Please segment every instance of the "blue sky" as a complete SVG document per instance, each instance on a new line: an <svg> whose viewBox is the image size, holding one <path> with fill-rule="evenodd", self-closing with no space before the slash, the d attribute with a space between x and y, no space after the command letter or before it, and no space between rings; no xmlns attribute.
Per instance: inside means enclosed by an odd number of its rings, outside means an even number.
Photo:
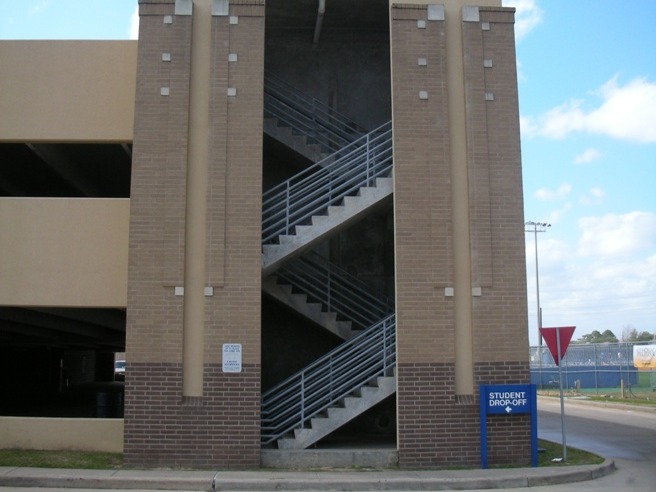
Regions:
<svg viewBox="0 0 656 492"><path fill-rule="evenodd" d="M551 223L547 232L538 234L540 295L544 326L577 326L574 339L595 330L611 330L620 338L626 326L656 334L656 28L656 1L646 0L503 0L504 5L517 7L516 29L525 207L525 220ZM0 39L136 39L136 0L0 0ZM529 342L537 344L534 234L526 234Z"/></svg>

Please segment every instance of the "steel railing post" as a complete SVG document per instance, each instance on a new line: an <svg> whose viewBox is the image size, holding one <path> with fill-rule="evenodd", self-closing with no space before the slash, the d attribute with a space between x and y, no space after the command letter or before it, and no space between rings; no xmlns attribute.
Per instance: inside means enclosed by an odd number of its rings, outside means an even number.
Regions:
<svg viewBox="0 0 656 492"><path fill-rule="evenodd" d="M300 421L301 423L305 421L305 372L301 372L301 381L300 404Z"/></svg>
<svg viewBox="0 0 656 492"><path fill-rule="evenodd" d="M370 134L368 133L366 137L366 181L367 185L369 183L370 175Z"/></svg>
<svg viewBox="0 0 656 492"><path fill-rule="evenodd" d="M289 179L286 183L285 207L285 233L289 235L290 229L290 218L291 196L291 191L290 189L291 185Z"/></svg>

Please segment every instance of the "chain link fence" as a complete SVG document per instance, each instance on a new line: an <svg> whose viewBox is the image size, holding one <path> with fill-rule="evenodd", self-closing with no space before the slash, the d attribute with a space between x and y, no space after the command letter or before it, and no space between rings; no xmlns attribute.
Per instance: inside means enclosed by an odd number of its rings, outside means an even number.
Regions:
<svg viewBox="0 0 656 492"><path fill-rule="evenodd" d="M562 362L563 389L573 393L623 398L643 398L656 399L656 370L638 370L633 363L634 345L645 345L640 343L604 343L602 344L574 344L570 345ZM559 391L559 369L546 345L544 346L530 348L530 360L531 382L537 385L538 390L543 392Z"/></svg>

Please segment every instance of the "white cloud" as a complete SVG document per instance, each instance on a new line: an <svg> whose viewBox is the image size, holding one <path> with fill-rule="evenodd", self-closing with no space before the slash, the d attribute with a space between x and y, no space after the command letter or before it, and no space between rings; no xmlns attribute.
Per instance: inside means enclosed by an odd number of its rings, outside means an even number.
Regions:
<svg viewBox="0 0 656 492"><path fill-rule="evenodd" d="M504 7L514 7L516 10L515 19L516 17L515 28L515 32L517 40L521 39L542 22L543 11L538 6L536 0L503 0L502 3Z"/></svg>
<svg viewBox="0 0 656 492"><path fill-rule="evenodd" d="M601 152L593 148L586 149L582 154L575 157L574 162L576 164L581 164L593 162L601 157Z"/></svg>
<svg viewBox="0 0 656 492"><path fill-rule="evenodd" d="M48 6L50 0L42 0L32 5L29 10L28 13L29 16L37 15L44 11Z"/></svg>
<svg viewBox="0 0 656 492"><path fill-rule="evenodd" d="M543 310L543 321L546 326L576 325L579 336L595 329L602 331L609 328L619 335L623 326L631 324L639 330L655 331L656 314L656 234L656 213L632 212L625 214L590 217L580 222L579 244L571 243L567 238L557 238L560 231L556 228L539 236L540 299ZM537 341L535 292L536 288L534 244L532 234L527 234L526 255L530 343Z"/></svg>
<svg viewBox="0 0 656 492"><path fill-rule="evenodd" d="M138 39L139 29L139 7L137 6L133 12L130 19L129 38L134 40Z"/></svg>
<svg viewBox="0 0 656 492"><path fill-rule="evenodd" d="M584 217L579 220L579 228L583 231L579 241L578 249L580 256L598 256L606 258L626 255L656 247L656 213L635 211L625 214L610 214L600 217Z"/></svg>
<svg viewBox="0 0 656 492"><path fill-rule="evenodd" d="M545 188L541 188L535 191L534 196L537 199L541 201L552 201L566 197L572 190L572 186L568 183L562 183L556 190L552 190Z"/></svg>
<svg viewBox="0 0 656 492"><path fill-rule="evenodd" d="M580 202L584 205L590 206L593 205L597 205L603 202L604 198L606 197L606 193L599 187L594 187L589 190L588 194L584 195L580 198Z"/></svg>
<svg viewBox="0 0 656 492"><path fill-rule="evenodd" d="M656 84L643 78L637 78L620 87L615 76L593 93L603 99L597 108L589 110L583 109L584 101L573 99L558 106L537 117L523 117L522 122L522 130L526 136L540 136L557 139L561 139L573 132L584 132L608 136L616 139L644 143L656 143L656 126L653 122L656 111Z"/></svg>
<svg viewBox="0 0 656 492"><path fill-rule="evenodd" d="M548 214L547 218L547 222L551 224L555 224L559 222L564 215L572 208L570 203L565 203L558 209L553 210Z"/></svg>

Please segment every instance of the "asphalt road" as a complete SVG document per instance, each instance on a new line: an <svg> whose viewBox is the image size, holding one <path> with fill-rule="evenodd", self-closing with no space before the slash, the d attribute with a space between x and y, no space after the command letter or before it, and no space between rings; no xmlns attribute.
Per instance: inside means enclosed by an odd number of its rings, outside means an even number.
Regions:
<svg viewBox="0 0 656 492"><path fill-rule="evenodd" d="M605 477L591 481L560 486L536 487L531 491L568 492L616 491L647 492L656 492L656 410L639 411L629 407L616 406L608 407L565 400L565 425L567 446L586 450L614 460L617 468L615 472ZM556 398L540 398L538 404L538 437L562 444L560 409L560 401Z"/></svg>

